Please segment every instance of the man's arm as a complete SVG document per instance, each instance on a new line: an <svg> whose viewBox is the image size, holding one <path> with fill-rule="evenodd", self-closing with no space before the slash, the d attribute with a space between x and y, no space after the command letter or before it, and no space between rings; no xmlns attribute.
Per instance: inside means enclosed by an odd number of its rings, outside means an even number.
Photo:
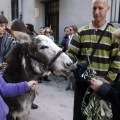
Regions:
<svg viewBox="0 0 120 120"><path fill-rule="evenodd" d="M109 66L108 72L105 79L107 79L108 81L111 80L109 81L113 80L112 81L116 79L117 74L120 72L120 51L118 51L118 44L116 39L111 40L113 41L111 48L110 59L111 63L110 64L110 68Z"/></svg>
<svg viewBox="0 0 120 120"><path fill-rule="evenodd" d="M76 33L71 41L70 46L68 50L68 54L69 56L73 61L74 62L78 61L77 60L77 56L79 55L80 49L80 36Z"/></svg>

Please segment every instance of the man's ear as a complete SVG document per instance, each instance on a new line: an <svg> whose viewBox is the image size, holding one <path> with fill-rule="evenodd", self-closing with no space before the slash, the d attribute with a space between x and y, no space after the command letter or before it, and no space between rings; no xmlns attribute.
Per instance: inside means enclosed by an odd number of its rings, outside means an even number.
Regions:
<svg viewBox="0 0 120 120"><path fill-rule="evenodd" d="M110 10L110 6L108 6L108 12Z"/></svg>

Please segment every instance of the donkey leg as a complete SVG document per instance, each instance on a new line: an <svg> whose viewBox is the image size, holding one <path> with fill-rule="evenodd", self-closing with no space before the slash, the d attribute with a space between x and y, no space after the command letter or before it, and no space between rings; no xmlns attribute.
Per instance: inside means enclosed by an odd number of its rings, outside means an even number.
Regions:
<svg viewBox="0 0 120 120"><path fill-rule="evenodd" d="M23 120L28 120L29 114L27 114L23 116Z"/></svg>
<svg viewBox="0 0 120 120"><path fill-rule="evenodd" d="M26 112L20 116L19 117L18 116L16 120L28 120L29 115L30 111L28 111Z"/></svg>
<svg viewBox="0 0 120 120"><path fill-rule="evenodd" d="M15 120L28 120L28 118L29 114L26 114L20 117L16 117L18 118Z"/></svg>

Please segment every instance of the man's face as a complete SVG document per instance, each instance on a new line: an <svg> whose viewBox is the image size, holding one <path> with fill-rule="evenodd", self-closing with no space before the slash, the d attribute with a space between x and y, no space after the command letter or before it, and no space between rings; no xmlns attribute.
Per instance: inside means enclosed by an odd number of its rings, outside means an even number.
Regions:
<svg viewBox="0 0 120 120"><path fill-rule="evenodd" d="M75 33L72 27L69 28L70 32L70 36L71 35Z"/></svg>
<svg viewBox="0 0 120 120"><path fill-rule="evenodd" d="M4 34L5 30L5 29L7 25L6 23L0 23L0 35Z"/></svg>
<svg viewBox="0 0 120 120"><path fill-rule="evenodd" d="M42 28L40 28L40 34L43 35L44 35L44 29Z"/></svg>
<svg viewBox="0 0 120 120"><path fill-rule="evenodd" d="M106 16L107 13L110 8L107 4L107 0L93 0L93 16L95 21L100 22L105 20Z"/></svg>
<svg viewBox="0 0 120 120"><path fill-rule="evenodd" d="M65 32L66 35L69 35L70 33L70 29L66 28L64 32Z"/></svg>

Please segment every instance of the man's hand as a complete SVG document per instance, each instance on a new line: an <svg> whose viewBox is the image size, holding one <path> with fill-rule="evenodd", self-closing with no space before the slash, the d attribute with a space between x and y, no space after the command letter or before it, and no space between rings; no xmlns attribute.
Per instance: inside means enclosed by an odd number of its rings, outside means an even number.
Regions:
<svg viewBox="0 0 120 120"><path fill-rule="evenodd" d="M110 82L105 80L104 78L100 78L98 79L104 83L109 84L110 84Z"/></svg>
<svg viewBox="0 0 120 120"><path fill-rule="evenodd" d="M91 85L90 86L95 92L98 91L99 87L104 83L102 81L98 79L92 78L91 81Z"/></svg>
<svg viewBox="0 0 120 120"><path fill-rule="evenodd" d="M32 80L28 82L28 86L29 86L31 90L35 90L35 88L38 83L37 81L33 80Z"/></svg>

